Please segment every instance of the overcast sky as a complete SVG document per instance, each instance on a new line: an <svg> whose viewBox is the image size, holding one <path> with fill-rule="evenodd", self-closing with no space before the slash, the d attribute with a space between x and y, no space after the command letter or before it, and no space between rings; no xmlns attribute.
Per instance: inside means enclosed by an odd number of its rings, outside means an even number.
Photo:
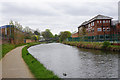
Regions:
<svg viewBox="0 0 120 80"><path fill-rule="evenodd" d="M24 26L22 27L28 26L31 28L35 30L38 29L41 31L44 31L45 29L49 29L51 30L53 34L59 34L60 31L70 31L72 32L77 31L78 28L77 27L83 22L90 19L99 14L106 15L104 16L109 16L116 20L117 18L118 20L118 1L120 0L58 0L60 1L56 0L0 0L0 26L8 24L10 20L17 21L21 24Z"/></svg>

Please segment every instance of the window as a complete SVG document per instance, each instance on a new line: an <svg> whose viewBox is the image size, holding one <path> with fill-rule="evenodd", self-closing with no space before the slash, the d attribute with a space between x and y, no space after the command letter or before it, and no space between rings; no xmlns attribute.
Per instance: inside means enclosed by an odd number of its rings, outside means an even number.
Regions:
<svg viewBox="0 0 120 80"><path fill-rule="evenodd" d="M110 24L110 19L109 22Z"/></svg>
<svg viewBox="0 0 120 80"><path fill-rule="evenodd" d="M102 39L105 37L102 35L98 36Z"/></svg>
<svg viewBox="0 0 120 80"><path fill-rule="evenodd" d="M103 23L105 23L105 20L103 20Z"/></svg>
<svg viewBox="0 0 120 80"><path fill-rule="evenodd" d="M106 20L106 23L108 23L108 20Z"/></svg>
<svg viewBox="0 0 120 80"><path fill-rule="evenodd" d="M103 31L105 31L105 28L103 28Z"/></svg>
<svg viewBox="0 0 120 80"><path fill-rule="evenodd" d="M97 31L101 31L101 28L97 28Z"/></svg>
<svg viewBox="0 0 120 80"><path fill-rule="evenodd" d="M89 34L91 31L92 30L88 30Z"/></svg>
<svg viewBox="0 0 120 80"><path fill-rule="evenodd" d="M100 22L101 24L101 21Z"/></svg>
<svg viewBox="0 0 120 80"><path fill-rule="evenodd" d="M106 35L106 39L109 39L111 37L108 35Z"/></svg>
<svg viewBox="0 0 120 80"><path fill-rule="evenodd" d="M7 35L7 28L5 28L5 35Z"/></svg>
<svg viewBox="0 0 120 80"><path fill-rule="evenodd" d="M93 21L93 25L94 27L94 23Z"/></svg>
<svg viewBox="0 0 120 80"><path fill-rule="evenodd" d="M96 22L99 23L99 21Z"/></svg>
<svg viewBox="0 0 120 80"><path fill-rule="evenodd" d="M90 24L87 26L90 27Z"/></svg>
<svg viewBox="0 0 120 80"><path fill-rule="evenodd" d="M107 31L110 31L110 28L107 28Z"/></svg>
<svg viewBox="0 0 120 80"><path fill-rule="evenodd" d="M92 32L94 32L94 29L92 29Z"/></svg>
<svg viewBox="0 0 120 80"><path fill-rule="evenodd" d="M91 25L92 27L92 22Z"/></svg>
<svg viewBox="0 0 120 80"><path fill-rule="evenodd" d="M10 28L10 36L11 34L11 26Z"/></svg>

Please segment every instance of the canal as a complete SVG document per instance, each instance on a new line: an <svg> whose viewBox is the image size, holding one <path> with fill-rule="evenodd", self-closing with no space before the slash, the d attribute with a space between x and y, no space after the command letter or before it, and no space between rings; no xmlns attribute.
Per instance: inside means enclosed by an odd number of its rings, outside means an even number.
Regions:
<svg viewBox="0 0 120 80"><path fill-rule="evenodd" d="M48 44L42 44L30 47L31 48L28 48L29 53L32 55L39 61L48 69L52 71L61 78L118 78L118 60L119 60L118 56L118 52L112 52L96 50L86 49L82 49L72 46L66 45L59 43L50 43ZM66 76L64 75L65 73L66 75Z"/></svg>

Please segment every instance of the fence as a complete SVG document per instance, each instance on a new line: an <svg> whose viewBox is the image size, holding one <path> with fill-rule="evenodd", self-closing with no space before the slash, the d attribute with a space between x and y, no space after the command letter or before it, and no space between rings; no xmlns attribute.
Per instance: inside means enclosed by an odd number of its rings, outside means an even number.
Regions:
<svg viewBox="0 0 120 80"><path fill-rule="evenodd" d="M81 41L94 42L98 42L109 41L113 41L120 42L120 34L112 34L110 35L104 35L90 36L86 36L73 38L71 37L68 38L67 41Z"/></svg>

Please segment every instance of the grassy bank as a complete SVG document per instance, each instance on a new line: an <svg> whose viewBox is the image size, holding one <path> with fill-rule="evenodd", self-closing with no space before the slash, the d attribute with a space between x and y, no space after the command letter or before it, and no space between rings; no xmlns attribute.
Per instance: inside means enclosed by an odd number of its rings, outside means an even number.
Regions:
<svg viewBox="0 0 120 80"><path fill-rule="evenodd" d="M29 47L37 44L41 44L39 43L31 43L33 44L29 44L22 49L22 56L24 60L28 66L30 70L33 74L35 77L35 78L39 79L38 80L42 78L42 79L44 78L47 79L45 78L54 79L52 78L56 79L54 80L59 79L52 71L46 69L43 64L42 64L38 61L30 54L29 53L27 50Z"/></svg>
<svg viewBox="0 0 120 80"><path fill-rule="evenodd" d="M19 46L26 45L24 44L16 44L18 45L12 44L2 44L1 46L0 44L0 48L1 54L0 59L4 57L8 52L15 48Z"/></svg>
<svg viewBox="0 0 120 80"><path fill-rule="evenodd" d="M111 45L109 42L103 42L105 43L99 42L73 42L65 41L67 42L63 42L63 44L67 44L72 46L76 46L80 48L92 49L101 50L105 50L116 51L120 51L120 46Z"/></svg>

